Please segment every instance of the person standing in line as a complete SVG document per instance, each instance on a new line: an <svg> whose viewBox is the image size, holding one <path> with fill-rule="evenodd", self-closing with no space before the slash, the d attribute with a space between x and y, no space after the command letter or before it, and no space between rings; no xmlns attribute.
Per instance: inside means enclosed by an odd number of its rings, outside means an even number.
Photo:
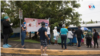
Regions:
<svg viewBox="0 0 100 56"><path fill-rule="evenodd" d="M57 27L55 26L53 31L55 43L55 46L57 44L58 36Z"/></svg>
<svg viewBox="0 0 100 56"><path fill-rule="evenodd" d="M26 35L26 25L25 27L26 22L24 22L26 21L22 22L21 27L21 42L22 48L25 48L24 42Z"/></svg>
<svg viewBox="0 0 100 56"><path fill-rule="evenodd" d="M10 18L7 16L4 17L5 20L3 22L3 33L4 37L3 48L8 48L12 46L8 44L8 40L10 33L14 32L13 31L11 27L13 24L13 23L10 24L9 20L10 22Z"/></svg>
<svg viewBox="0 0 100 56"><path fill-rule="evenodd" d="M60 31L61 35L61 46L63 50L63 43L64 41L65 49L66 51L67 49L66 43L68 30L66 29L64 25L63 25Z"/></svg>
<svg viewBox="0 0 100 56"><path fill-rule="evenodd" d="M77 39L76 38L74 29L72 29L73 37L73 41L72 39L73 45L76 44L77 46Z"/></svg>
<svg viewBox="0 0 100 56"><path fill-rule="evenodd" d="M49 41L50 39L47 34L47 29L45 27L45 23L43 22L41 23L42 27L38 30L37 35L41 36L40 37L41 47L41 55L48 55L46 54L47 46L47 37ZM44 54L43 51L43 46L44 48Z"/></svg>
<svg viewBox="0 0 100 56"><path fill-rule="evenodd" d="M78 48L82 48L81 47L80 43L81 45L81 39L82 39L81 35L83 35L83 33L81 29L80 30L80 26L78 26L78 28L75 32L75 33L77 36L78 44Z"/></svg>
<svg viewBox="0 0 100 56"><path fill-rule="evenodd" d="M96 44L97 44L97 48L99 48L98 43L98 35L99 35L96 31L96 29L94 29L93 39L94 41L94 49Z"/></svg>
<svg viewBox="0 0 100 56"><path fill-rule="evenodd" d="M72 45L73 34L70 28L67 35L67 38L69 38L70 42L69 41L71 47Z"/></svg>
<svg viewBox="0 0 100 56"><path fill-rule="evenodd" d="M49 38L51 38L50 31L50 23L47 28L47 34ZM50 40L48 40L49 44L51 44Z"/></svg>
<svg viewBox="0 0 100 56"><path fill-rule="evenodd" d="M87 48L89 48L89 45L91 49L92 48L92 44L91 43L92 39L92 35L91 30L88 30L87 34L86 35L87 44Z"/></svg>

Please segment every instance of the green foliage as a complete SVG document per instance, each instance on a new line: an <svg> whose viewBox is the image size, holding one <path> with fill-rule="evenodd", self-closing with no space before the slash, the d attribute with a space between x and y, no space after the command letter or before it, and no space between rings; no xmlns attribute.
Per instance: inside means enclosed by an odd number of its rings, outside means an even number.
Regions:
<svg viewBox="0 0 100 56"><path fill-rule="evenodd" d="M97 20L96 23L98 23Z"/></svg>
<svg viewBox="0 0 100 56"><path fill-rule="evenodd" d="M85 24L87 24L96 23L92 21L92 18L91 21L90 21Z"/></svg>
<svg viewBox="0 0 100 56"><path fill-rule="evenodd" d="M4 11L5 13L7 9L8 10L7 6L9 6L6 2L2 1L1 2L1 19L5 18L3 17L8 15L4 14Z"/></svg>
<svg viewBox="0 0 100 56"><path fill-rule="evenodd" d="M48 18L46 19L50 18L50 24L55 24L53 25L52 25L52 29L55 25L56 27L60 22L66 20L64 19L69 19L72 21L65 24L71 25L69 24L79 25L80 17L79 19L80 14L77 12L73 12L76 10L73 8L79 8L80 7L80 3L79 5L76 1L63 1L65 2L61 1L10 1L9 0L10 4L9 6L8 4L4 2L0 3L5 5L3 6L2 4L2 11L3 11L8 14L8 15L11 19L11 22L15 23L14 24L13 28L14 27L18 27L19 25L19 14L18 16L19 12L19 8L21 8L23 11L23 17L26 18L24 17L31 18L43 19ZM6 7L8 5L9 8L6 8L6 11L4 11L3 7ZM72 7L69 6L70 3ZM73 13L73 15L70 14Z"/></svg>
<svg viewBox="0 0 100 56"><path fill-rule="evenodd" d="M84 20L83 23L84 24L85 24Z"/></svg>

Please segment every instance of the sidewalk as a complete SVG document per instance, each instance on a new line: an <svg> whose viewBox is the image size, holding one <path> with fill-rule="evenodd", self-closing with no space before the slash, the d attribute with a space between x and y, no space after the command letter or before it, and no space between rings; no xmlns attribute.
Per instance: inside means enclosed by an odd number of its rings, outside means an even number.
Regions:
<svg viewBox="0 0 100 56"><path fill-rule="evenodd" d="M87 48L87 46L86 45L82 45L81 48L82 49L77 49L77 46L67 46L68 50L100 50L100 48L94 48L96 49L92 48ZM29 49L40 49L40 44L32 43L25 43L26 48ZM21 48L21 42L9 41L9 44L13 46L10 48ZM61 49L61 45L57 44L59 45L55 45L51 44L52 45L48 45L48 49ZM1 48L3 44L3 41L1 41ZM99 47L100 45L100 38L99 41L98 40L99 43Z"/></svg>
<svg viewBox="0 0 100 56"><path fill-rule="evenodd" d="M94 48L96 49L92 48L88 48L84 45L80 47L82 48L81 49L77 49L77 46L67 46L68 48L68 50L100 50L100 48ZM32 43L25 43L26 48L29 49L40 49L40 44ZM10 48L21 48L21 42L9 41L9 44L13 46ZM15 54L11 54L1 53L1 56L42 56L40 55L27 55ZM56 45L50 44L52 45L48 45L48 49L54 49L61 50L61 45ZM69 56L100 56L100 55L66 55ZM50 56L67 56L65 55L47 55ZM1 41L1 48L3 44L3 41ZM99 43L99 47L100 45L100 40L98 41Z"/></svg>

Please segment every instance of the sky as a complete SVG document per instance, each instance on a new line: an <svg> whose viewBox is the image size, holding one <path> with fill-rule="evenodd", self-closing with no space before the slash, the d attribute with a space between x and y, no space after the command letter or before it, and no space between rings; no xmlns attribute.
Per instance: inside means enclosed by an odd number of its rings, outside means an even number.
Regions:
<svg viewBox="0 0 100 56"><path fill-rule="evenodd" d="M81 7L75 10L77 11L81 14L83 15L79 17L82 18L82 22L85 21L91 21L91 19L94 21L100 21L100 1L98 0L85 0L77 2L80 3ZM95 9L91 9L93 10L89 9L89 5L91 5L92 3L95 7Z"/></svg>

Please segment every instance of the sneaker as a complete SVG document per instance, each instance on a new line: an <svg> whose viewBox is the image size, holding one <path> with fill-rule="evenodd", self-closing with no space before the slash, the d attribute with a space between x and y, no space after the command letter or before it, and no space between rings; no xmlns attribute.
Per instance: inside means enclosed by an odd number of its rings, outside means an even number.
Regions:
<svg viewBox="0 0 100 56"><path fill-rule="evenodd" d="M10 48L5 44L4 43L3 48Z"/></svg>
<svg viewBox="0 0 100 56"><path fill-rule="evenodd" d="M7 44L5 44L9 47L11 47L11 45Z"/></svg>

